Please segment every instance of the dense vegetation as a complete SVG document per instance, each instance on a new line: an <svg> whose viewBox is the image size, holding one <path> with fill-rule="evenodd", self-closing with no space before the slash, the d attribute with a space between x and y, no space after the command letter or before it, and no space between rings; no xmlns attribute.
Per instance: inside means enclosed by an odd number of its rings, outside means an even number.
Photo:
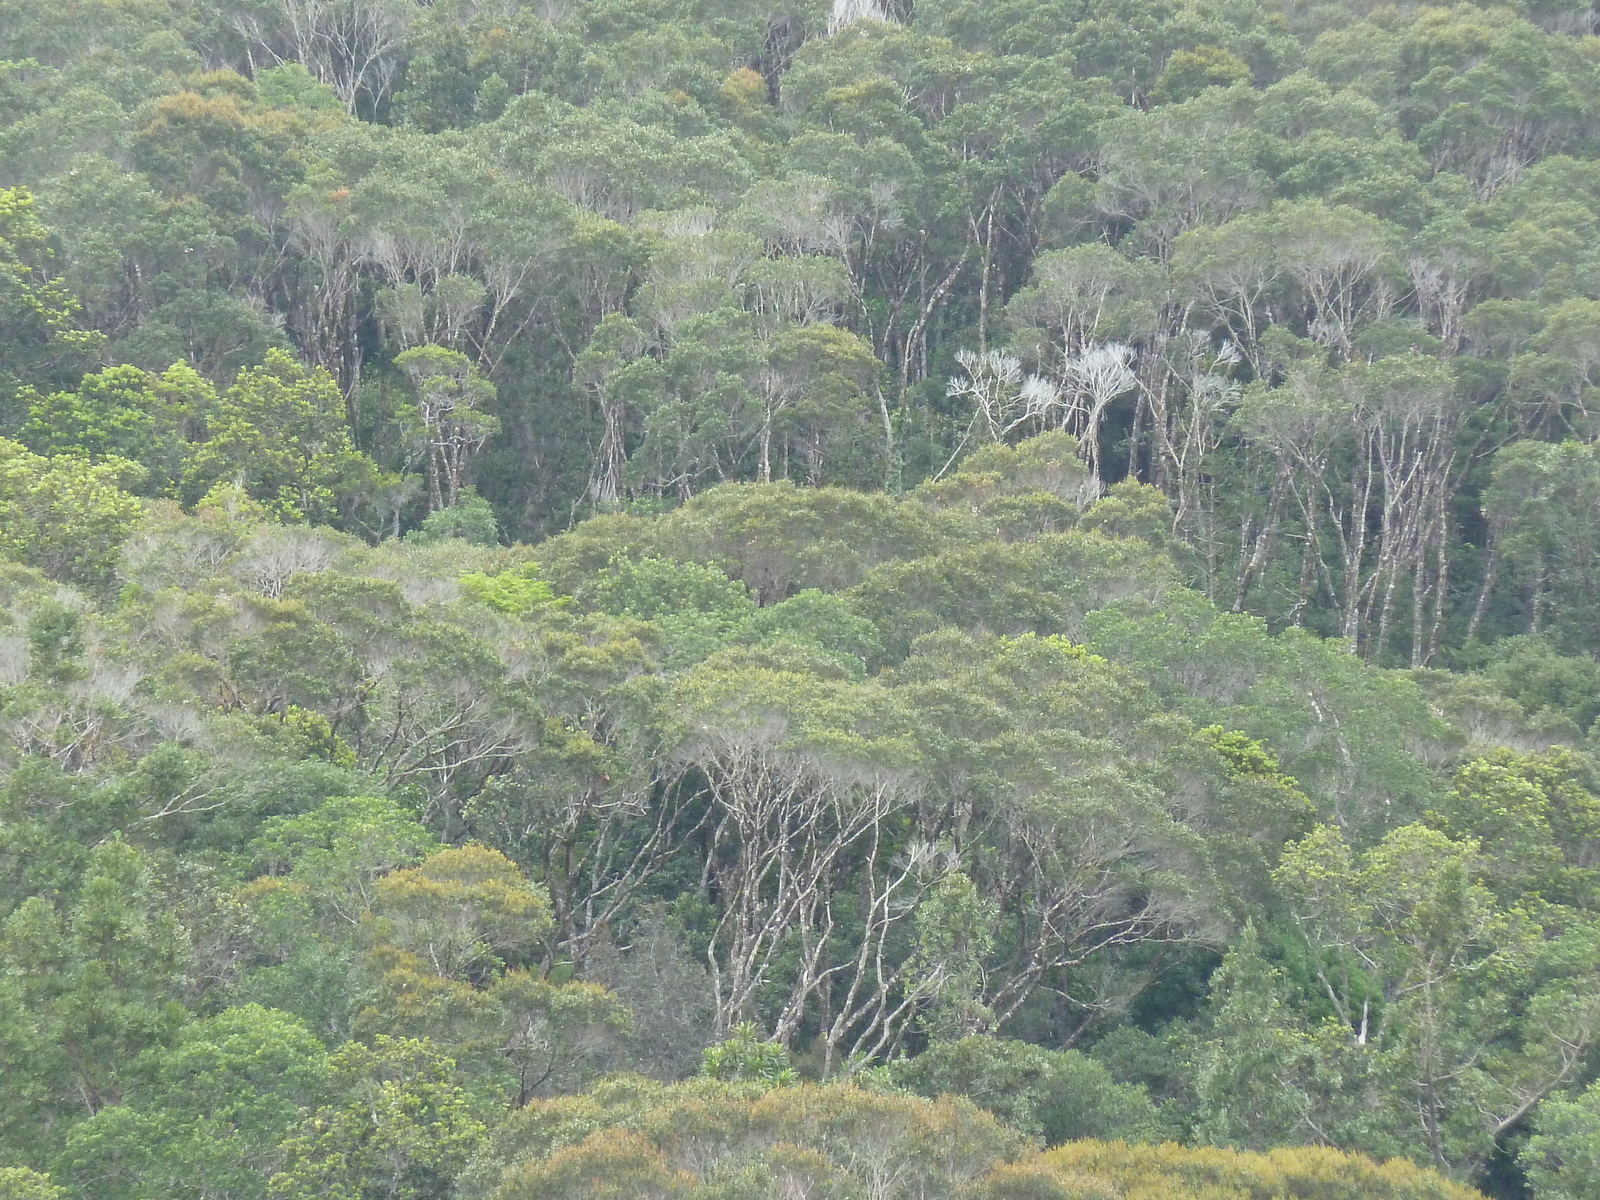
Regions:
<svg viewBox="0 0 1600 1200"><path fill-rule="evenodd" d="M1229 0L615 0L6 0L0 34L0 1200L578 1200L603 1197L1074 1200L1584 1200L1600 1186L1600 434L1587 412L1600 362L1600 43L1589 7L1374 8Z"/></svg>

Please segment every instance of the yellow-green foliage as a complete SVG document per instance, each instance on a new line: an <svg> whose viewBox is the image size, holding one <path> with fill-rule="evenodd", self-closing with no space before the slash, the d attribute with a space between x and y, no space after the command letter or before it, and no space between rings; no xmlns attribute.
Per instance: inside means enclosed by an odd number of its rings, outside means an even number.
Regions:
<svg viewBox="0 0 1600 1200"><path fill-rule="evenodd" d="M107 583L120 545L132 531L142 511L142 503L124 488L143 474L141 467L122 459L96 465L77 458L45 458L32 453L19 444L0 437L0 555L33 566L61 581L94 585Z"/></svg>
<svg viewBox="0 0 1600 1200"><path fill-rule="evenodd" d="M1221 1149L1084 1140L1041 1152L974 1105L951 1097L929 1100L868 1090L847 1083L775 1088L702 1079L674 1086L617 1076L586 1093L530 1105L511 1117L461 1193L468 1200L596 1200L650 1196L659 1200L749 1200L795 1196L892 1200L1375 1200L1483 1200L1477 1193L1406 1161L1384 1163L1326 1148L1285 1149L1259 1155Z"/></svg>
<svg viewBox="0 0 1600 1200"><path fill-rule="evenodd" d="M414 868L396 871L377 882L376 913L382 936L417 955L438 973L448 976L464 972L498 956L524 949L544 935L551 925L549 901L537 886L528 883L515 863L498 851L475 844L439 851Z"/></svg>
<svg viewBox="0 0 1600 1200"><path fill-rule="evenodd" d="M1482 1200L1478 1193L1401 1159L1384 1163L1322 1147L1283 1149L1260 1155L1211 1147L1189 1148L1170 1143L1156 1146L1082 1140L1064 1145L1017 1165L1000 1167L973 1192L974 1200L1148 1200Z"/></svg>
<svg viewBox="0 0 1600 1200"><path fill-rule="evenodd" d="M666 1197L701 1200L790 1196L948 1197L1026 1147L1020 1137L968 1102L878 1093L847 1084L772 1088L703 1080L671 1086L618 1078L585 1095L533 1104L513 1118L511 1157L522 1157L505 1171L494 1200L598 1200L602 1197Z"/></svg>
<svg viewBox="0 0 1600 1200"><path fill-rule="evenodd" d="M52 1183L49 1177L25 1167L0 1167L0 1200L65 1200L66 1191Z"/></svg>
<svg viewBox="0 0 1600 1200"><path fill-rule="evenodd" d="M541 611L557 600L549 583L541 577L539 563L527 562L496 573L472 572L461 575L460 580L463 591L492 608L518 618L527 618Z"/></svg>

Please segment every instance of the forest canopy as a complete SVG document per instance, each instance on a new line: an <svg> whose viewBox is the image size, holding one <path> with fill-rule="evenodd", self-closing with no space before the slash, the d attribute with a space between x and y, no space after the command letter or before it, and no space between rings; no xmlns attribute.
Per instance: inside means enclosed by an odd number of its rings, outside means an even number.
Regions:
<svg viewBox="0 0 1600 1200"><path fill-rule="evenodd" d="M1208 0L8 0L0 26L0 1200L576 1200L605 1197L850 1200L1582 1200L1600 1189L1600 433L1586 407L1600 379L1600 19L1562 0L1503 7Z"/></svg>

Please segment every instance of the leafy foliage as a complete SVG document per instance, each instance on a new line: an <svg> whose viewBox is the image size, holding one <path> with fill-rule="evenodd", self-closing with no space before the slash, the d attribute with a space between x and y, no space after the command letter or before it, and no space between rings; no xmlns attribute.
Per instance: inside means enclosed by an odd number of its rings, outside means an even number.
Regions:
<svg viewBox="0 0 1600 1200"><path fill-rule="evenodd" d="M461 0L10 0L0 14L0 1195L39 1198L492 1196L1260 1198L1589 1196L1600 1021L1600 534L1595 14L1567 0L1496 9L1192 0L667 0L481 5Z"/></svg>

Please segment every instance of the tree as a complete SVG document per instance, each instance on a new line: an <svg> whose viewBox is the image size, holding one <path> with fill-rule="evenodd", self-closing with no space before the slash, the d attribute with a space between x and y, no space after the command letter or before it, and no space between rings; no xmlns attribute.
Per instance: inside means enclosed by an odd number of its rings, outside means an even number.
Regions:
<svg viewBox="0 0 1600 1200"><path fill-rule="evenodd" d="M1303 612L1316 587L1332 590L1339 615L1338 633L1369 654L1382 655L1392 638L1403 584L1410 590L1410 659L1420 667L1438 650L1444 626L1450 575L1450 507L1459 478L1457 431L1464 417L1448 372L1432 360L1411 355L1353 364L1336 374L1313 367L1295 371L1281 389L1249 389L1234 420L1237 428L1276 459L1279 476L1273 495L1293 497L1301 514L1305 547L1294 611Z"/></svg>
<svg viewBox="0 0 1600 1200"><path fill-rule="evenodd" d="M1115 1081L1106 1067L1075 1050L1055 1051L1018 1041L973 1036L932 1046L922 1053L890 1063L885 1073L894 1084L930 1098L946 1095L961 1096L984 1108L1013 1127L1050 1145L1087 1138L1113 1136L1129 1141L1164 1140L1168 1132L1142 1088Z"/></svg>
<svg viewBox="0 0 1600 1200"><path fill-rule="evenodd" d="M834 1015L822 1035L825 1070L845 1055L876 1052L893 1040L910 1006L896 995L899 967L886 959L885 946L921 889L922 855L913 852L895 860L891 819L910 805L916 796L906 714L895 697L877 685L826 681L725 651L698 667L680 684L668 714L675 734L668 760L700 777L711 809L702 887L715 886L722 900L707 954L720 1032L764 1014L756 1005L794 945L800 953L770 1015L777 1040L787 1044L824 991L836 992ZM831 898L848 863L861 893L857 945L835 948L840 918Z"/></svg>
<svg viewBox="0 0 1600 1200"><path fill-rule="evenodd" d="M286 1166L272 1177L268 1190L271 1200L305 1200L324 1195L366 1200L440 1200L449 1195L451 1182L480 1143L485 1129L468 1096L455 1081L455 1064L426 1041L378 1036L371 1047L350 1042L329 1057L330 1084L336 1099L314 1111L283 1144Z"/></svg>
<svg viewBox="0 0 1600 1200"><path fill-rule="evenodd" d="M1315 1046L1288 1004L1283 977L1264 960L1260 939L1252 922L1228 952L1210 982L1212 1027L1197 1068L1198 1132L1206 1143L1258 1150L1310 1140L1328 1141L1334 1113L1325 1109L1322 1096L1308 1093L1306 1087L1316 1076Z"/></svg>
<svg viewBox="0 0 1600 1200"><path fill-rule="evenodd" d="M158 402L150 393L151 379L135 367L118 367L84 377L77 394L57 393L44 397L33 391L28 394L28 419L19 436L35 451L47 455L72 452L95 461L112 454L135 461L156 435L155 409Z"/></svg>
<svg viewBox="0 0 1600 1200"><path fill-rule="evenodd" d="M0 341L6 346L0 361L0 402L13 406L19 389L26 386L52 387L71 382L71 376L92 361L102 339L76 327L80 306L54 271L50 235L34 211L34 198L26 188L0 188Z"/></svg>
<svg viewBox="0 0 1600 1200"><path fill-rule="evenodd" d="M7 916L0 934L0 951L6 970L0 981L6 1017L0 1028L0 1058L6 1063L6 1128L16 1136L40 1127L67 1128L119 1102L130 1085L137 1055L166 1041L186 1019L180 1000L186 947L180 923L160 901L157 878L146 856L116 837L93 848L78 894L62 907L39 895L25 901Z"/></svg>
<svg viewBox="0 0 1600 1200"><path fill-rule="evenodd" d="M1557 636L1574 649L1589 647L1592 640L1585 629L1566 625L1566 615L1583 611L1597 587L1596 549L1589 515L1600 501L1600 464L1591 445L1570 441L1559 444L1525 441L1507 447L1496 456L1492 481L1484 496L1484 508L1495 528L1495 542L1526 594L1527 631L1539 634L1555 616Z"/></svg>
<svg viewBox="0 0 1600 1200"><path fill-rule="evenodd" d="M1528 1146L1529 1176L1540 1196L1555 1200L1574 1200L1589 1193L1600 1180L1600 1164L1595 1155L1596 1138L1600 1131L1600 1117L1596 1113L1597 1095L1593 1087L1575 1095L1553 1096L1543 1102L1537 1111L1536 1132Z"/></svg>
<svg viewBox="0 0 1600 1200"><path fill-rule="evenodd" d="M515 864L500 853L481 846L469 846L438 851L415 866L392 872L377 881L372 910L378 923L378 937L418 958L436 975L449 977L482 975L517 960L539 944L550 923L548 899L524 879Z"/></svg>
<svg viewBox="0 0 1600 1200"><path fill-rule="evenodd" d="M438 847L437 840L394 803L378 798L335 797L300 815L272 817L262 823L246 850L261 875L234 892L230 933L240 947L232 996L295 1014L327 1040L347 1038L361 1009L372 1001L373 981L360 969L362 920L370 913L378 880L397 868L413 865Z"/></svg>
<svg viewBox="0 0 1600 1200"><path fill-rule="evenodd" d="M50 1181L50 1177L26 1167L0 1167L0 1196L7 1200L65 1200L67 1192Z"/></svg>
<svg viewBox="0 0 1600 1200"><path fill-rule="evenodd" d="M1449 83L1431 71L1407 73L1406 121L1437 170L1456 170L1470 178L1480 195L1492 195L1540 158L1574 142L1586 108L1591 65L1573 60L1560 40L1521 20L1492 25L1466 14L1439 15L1419 19L1405 31L1402 52L1446 67ZM1459 57L1464 37L1479 47L1471 58Z"/></svg>
<svg viewBox="0 0 1600 1200"><path fill-rule="evenodd" d="M728 1037L703 1051L701 1072L709 1078L732 1082L753 1081L769 1085L782 1086L798 1083L798 1074L794 1069L787 1049L778 1041L762 1040L754 1023L744 1022L733 1027Z"/></svg>
<svg viewBox="0 0 1600 1200"><path fill-rule="evenodd" d="M175 1197L226 1196L264 1200L268 1180L282 1161L278 1144L298 1126L304 1111L324 1100L328 1082L327 1053L305 1025L285 1014L250 1004L189 1024L170 1046L146 1051L136 1069L140 1080L121 1105L106 1108L71 1131L63 1158L67 1173L80 1187L106 1197L138 1197L154 1192Z"/></svg>
<svg viewBox="0 0 1600 1200"><path fill-rule="evenodd" d="M576 981L556 985L525 970L509 972L490 988L499 1034L495 1046L514 1082L509 1094L513 1107L523 1106L536 1096L568 1091L592 1079L614 1059L620 1046L626 1042L633 1028L632 1013L612 992L597 984Z"/></svg>
<svg viewBox="0 0 1600 1200"><path fill-rule="evenodd" d="M288 874L257 879L239 892L240 936L253 961L240 990L293 1006L332 1032L426 1039L484 1086L506 1090L516 1105L552 1088L572 1086L591 1074L628 1032L628 1012L604 989L586 982L552 983L527 969L543 953L551 925L548 900L504 855L479 845L442 849L418 826L385 801L340 798L305 816L271 820L252 848L260 862ZM332 982L332 1006L323 994Z"/></svg>
<svg viewBox="0 0 1600 1200"><path fill-rule="evenodd" d="M1035 329L1050 338L1059 354L1070 357L1097 343L1113 340L1132 340L1146 333L1154 320L1160 277L1148 264L1130 260L1106 246L1094 244L1044 252L1035 259L1028 285L1020 290L1007 307L1007 318L1026 329Z"/></svg>
<svg viewBox="0 0 1600 1200"><path fill-rule="evenodd" d="M840 1084L785 1086L698 1080L668 1088L625 1078L606 1083L592 1093L543 1102L514 1117L489 1163L505 1170L492 1194L502 1200L543 1200L547 1197L681 1196L688 1200L709 1200L725 1187L743 1195L781 1194L783 1188L813 1195L861 1193L885 1197L954 1194L1022 1147L1021 1138L972 1105L950 1097L935 1101Z"/></svg>
<svg viewBox="0 0 1600 1200"><path fill-rule="evenodd" d="M659 362L642 356L647 341L640 325L618 312L606 315L573 367L575 381L594 398L599 410L601 433L590 471L589 491L598 507L615 504L623 494L624 476L637 423L660 402L658 394L665 380Z"/></svg>
<svg viewBox="0 0 1600 1200"><path fill-rule="evenodd" d="M765 483L773 480L774 438L783 433L783 462L788 463L791 453L804 464L803 481L813 485L823 483L825 462L838 443L861 437L867 421L866 402L881 369L869 346L855 335L825 323L783 329L769 340L757 383L763 402L758 439L757 481Z"/></svg>
<svg viewBox="0 0 1600 1200"><path fill-rule="evenodd" d="M250 497L266 505L281 520L336 523L352 509L375 478L372 462L355 449L345 422L343 400L332 377L322 369L308 369L283 351L270 351L262 365L242 370L232 387L218 397L215 408L204 414L204 432L185 463L183 489L186 500L195 500L219 483L238 483Z"/></svg>
<svg viewBox="0 0 1600 1200"><path fill-rule="evenodd" d="M1210 87L1226 88L1250 80L1250 67L1228 50L1216 46L1200 45L1191 50L1178 50L1168 61L1151 92L1152 103L1165 103L1186 100Z"/></svg>
<svg viewBox="0 0 1600 1200"><path fill-rule="evenodd" d="M1450 791L1441 796L1429 820L1454 837L1477 840L1489 864L1487 882L1505 904L1559 904L1586 911L1594 906L1597 895L1594 875L1596 839L1600 834L1600 805L1591 789L1587 760L1570 751L1554 748L1539 755L1524 755L1502 748L1462 764Z"/></svg>
<svg viewBox="0 0 1600 1200"><path fill-rule="evenodd" d="M1600 1017L1586 972L1573 973L1563 950L1547 955L1521 911L1501 909L1484 883L1476 844L1451 842L1444 834L1417 825L1396 829L1358 860L1331 829L1319 829L1288 853L1276 876L1290 900L1295 922L1314 953L1310 969L1348 1041L1376 1051L1376 1077L1384 1080L1389 1103L1416 1115L1393 1127L1442 1167L1476 1169L1491 1155L1495 1141L1520 1123L1544 1096L1568 1084L1595 1038ZM1527 1008L1482 999L1503 987L1526 995ZM1490 1043L1504 1048L1490 1060L1483 1055ZM1590 932L1568 933L1586 945Z"/></svg>
<svg viewBox="0 0 1600 1200"><path fill-rule="evenodd" d="M1085 1141L1060 1147L1009 1172L1003 1168L995 1172L995 1200L1011 1195L1053 1195L1044 1188L1097 1186L1115 1191L1145 1187L1178 1200L1203 1196L1211 1188L1259 1188L1296 1200L1309 1200L1331 1189L1350 1189L1355 1195L1381 1197L1387 1200L1469 1200L1476 1190L1402 1160L1379 1161L1363 1156L1317 1147L1278 1150L1268 1154L1247 1153L1210 1147L1186 1148L1170 1143L1159 1146L1128 1145L1120 1142ZM1007 1184L1032 1184L1036 1190L1007 1191Z"/></svg>
<svg viewBox="0 0 1600 1200"><path fill-rule="evenodd" d="M494 386L482 377L464 354L431 345L409 349L395 359L396 365L407 377L416 395L423 437L430 514L456 504L466 483L470 459L500 427L497 419L482 409L495 398Z"/></svg>
<svg viewBox="0 0 1600 1200"><path fill-rule="evenodd" d="M1259 206L1267 186L1248 149L1254 135L1247 121L1256 101L1249 89L1238 87L1206 89L1186 102L1159 106L1148 115L1126 113L1107 121L1100 129L1100 169L1093 193L1093 207L1104 217L1133 225L1131 246L1165 261L1178 235L1201 224L1217 223Z"/></svg>
<svg viewBox="0 0 1600 1200"><path fill-rule="evenodd" d="M1121 984L1092 967L1125 946L1181 940L1205 906L1208 881L1190 866L1199 850L1199 830L1184 825L1162 801L1154 773L1101 766L1112 746L1161 741L1143 698L1110 664L1057 635L976 639L948 630L923 640L890 677L899 700L922 715L917 732L931 792L943 810L931 825L953 841L964 870L978 886L988 928L973 927L977 911L958 914L962 925L933 939L966 933L960 955L942 966L974 975L982 987L951 1018L990 1021L1002 1031L1047 994L1072 995L1075 1028L1105 1017ZM961 961L991 937L993 947L974 964Z"/></svg>
<svg viewBox="0 0 1600 1200"><path fill-rule="evenodd" d="M9 558L35 566L60 580L92 586L109 584L120 545L133 531L143 507L126 487L142 483L139 470L124 460L95 465L70 456L51 459L41 458L14 442L0 439L0 548Z"/></svg>
<svg viewBox="0 0 1600 1200"><path fill-rule="evenodd" d="M272 62L297 61L330 88L352 114L360 107L383 110L401 66L400 53L415 11L410 5L392 0L283 0L265 15L245 10L234 14L235 33L255 52Z"/></svg>
<svg viewBox="0 0 1600 1200"><path fill-rule="evenodd" d="M494 546L499 544L500 536L499 524L490 505L471 488L467 488L455 503L430 513L419 528L408 536L421 541L433 541L445 538L460 538L475 545Z"/></svg>
<svg viewBox="0 0 1600 1200"><path fill-rule="evenodd" d="M200 430L206 414L216 407L216 393L210 382L182 360L157 375L132 366L113 367L83 376L76 392L57 392L45 396L28 388L23 395L29 408L18 437L38 453L50 457L70 455L96 462L113 462L119 459L138 464L147 473L138 486L145 495L171 496L182 478L184 458L191 448L186 439Z"/></svg>
<svg viewBox="0 0 1600 1200"><path fill-rule="evenodd" d="M924 1006L920 1021L933 1041L955 1040L986 1032L995 1017L983 1004L985 963L994 949L994 926L999 914L995 901L979 893L972 880L960 870L951 872L930 889L915 912L916 942L911 968L913 979L911 991Z"/></svg>

